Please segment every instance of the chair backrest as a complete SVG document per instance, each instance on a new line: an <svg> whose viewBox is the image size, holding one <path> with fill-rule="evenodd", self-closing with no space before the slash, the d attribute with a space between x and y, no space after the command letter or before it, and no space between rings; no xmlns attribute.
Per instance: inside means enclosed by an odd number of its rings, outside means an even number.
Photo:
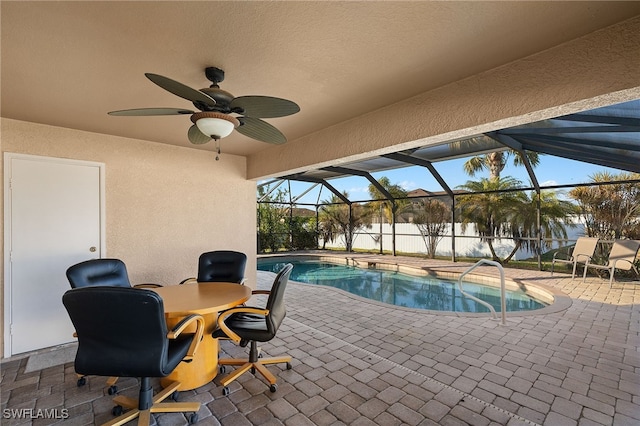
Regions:
<svg viewBox="0 0 640 426"><path fill-rule="evenodd" d="M162 298L152 290L131 288L98 286L71 289L63 295L63 303L75 328L78 339L78 348L75 360L75 368L77 373L85 375L128 377L162 377L171 372L166 370L168 351L167 329Z"/></svg>
<svg viewBox="0 0 640 426"><path fill-rule="evenodd" d="M78 263L68 268L66 272L66 275L72 288L77 288L91 286L102 286L131 287L125 263L118 259L93 259Z"/></svg>
<svg viewBox="0 0 640 426"><path fill-rule="evenodd" d="M267 327L270 333L274 336L286 315L286 309L284 299L285 290L293 267L293 265L289 263L279 272L274 281L265 308L269 310L269 313L266 318L267 320Z"/></svg>
<svg viewBox="0 0 640 426"><path fill-rule="evenodd" d="M622 270L630 270L637 256L640 249L640 241L634 240L615 240L611 249L608 260L608 266L612 267L616 260L626 260L629 262L616 262L615 267Z"/></svg>
<svg viewBox="0 0 640 426"><path fill-rule="evenodd" d="M587 256L590 258L594 255L599 239L594 237L579 237L576 243L572 252L573 259L580 255L580 257ZM580 260L580 258L577 259Z"/></svg>
<svg viewBox="0 0 640 426"><path fill-rule="evenodd" d="M242 283L244 276L247 257L244 253L233 251L220 250L216 251L207 252L200 255L198 265L198 271L197 282L227 282Z"/></svg>

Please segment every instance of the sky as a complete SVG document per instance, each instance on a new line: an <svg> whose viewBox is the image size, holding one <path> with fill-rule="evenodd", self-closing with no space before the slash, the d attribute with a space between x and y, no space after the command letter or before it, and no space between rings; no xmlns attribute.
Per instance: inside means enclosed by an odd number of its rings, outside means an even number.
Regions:
<svg viewBox="0 0 640 426"><path fill-rule="evenodd" d="M567 185L591 182L590 178L594 173L607 171L617 175L622 171L590 164L541 154L539 164L534 170L540 186ZM443 191L441 187L426 168L415 166L375 173L371 175L377 179L384 176L388 177L392 184L397 184L407 191L413 190L418 188L433 192ZM452 189L467 182L489 176L488 171L482 171L471 177L463 171L463 164L468 158L433 163L433 165ZM359 201L368 200L370 196L368 191L369 181L362 177L349 177L330 180L330 184L340 191L346 191L351 201ZM320 191L318 186L300 198L301 202L314 204L318 201L328 200L332 193L325 188ZM523 186L530 186L529 177L524 167L515 167L510 164L501 173L502 177L511 176L523 182ZM291 181L291 192L294 197L301 194L314 184ZM288 189L286 181L279 188Z"/></svg>

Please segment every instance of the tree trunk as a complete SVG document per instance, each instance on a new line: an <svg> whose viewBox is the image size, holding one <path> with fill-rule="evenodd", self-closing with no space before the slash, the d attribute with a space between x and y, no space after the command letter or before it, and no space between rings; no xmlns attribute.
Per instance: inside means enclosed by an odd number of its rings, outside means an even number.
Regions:
<svg viewBox="0 0 640 426"><path fill-rule="evenodd" d="M519 249L522 245L522 242L520 241L516 241L515 244L514 248L508 256L504 259L502 264L505 265L507 264Z"/></svg>
<svg viewBox="0 0 640 426"><path fill-rule="evenodd" d="M497 255L493 246L493 240L491 239L488 240L488 245L491 253L492 255L492 260L493 260L501 264L502 266L502 262L501 260Z"/></svg>

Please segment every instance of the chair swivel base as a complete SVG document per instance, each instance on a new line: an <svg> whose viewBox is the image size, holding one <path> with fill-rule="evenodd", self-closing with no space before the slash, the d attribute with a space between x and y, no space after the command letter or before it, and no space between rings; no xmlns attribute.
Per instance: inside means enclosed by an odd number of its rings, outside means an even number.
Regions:
<svg viewBox="0 0 640 426"><path fill-rule="evenodd" d="M292 368L291 364L292 356L268 357L260 357L256 342L252 341L250 351L249 358L244 358L234 359L236 358L220 359L218 362L221 371L224 371L224 366L228 365L233 366L241 366L236 369L220 380L220 382L223 387L223 395L227 396L229 393L228 385L250 369L253 373L257 370L270 384L270 392L276 392L277 388L277 378L264 366L266 365L282 363L286 363L287 370Z"/></svg>
<svg viewBox="0 0 640 426"><path fill-rule="evenodd" d="M167 403L161 402L169 397L174 397L180 385L180 382L173 382L166 387L152 398L148 409L139 409L139 400L120 395L113 398L115 405L113 413L119 416L103 424L103 426L115 426L122 425L138 417L138 425L150 425L151 413L158 412L194 412L189 418L190 425L198 422L198 412L201 404L198 402L171 402ZM142 386L148 385L148 379L142 379ZM123 408L132 409L120 415ZM150 385L148 390L151 390Z"/></svg>

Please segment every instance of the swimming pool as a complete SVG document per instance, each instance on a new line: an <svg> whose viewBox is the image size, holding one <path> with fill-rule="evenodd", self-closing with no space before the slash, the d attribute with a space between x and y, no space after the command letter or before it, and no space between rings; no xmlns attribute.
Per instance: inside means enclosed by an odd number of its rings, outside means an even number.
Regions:
<svg viewBox="0 0 640 426"><path fill-rule="evenodd" d="M458 289L457 281L437 278L429 276L415 276L403 273L379 269L366 269L343 264L338 264L316 259L301 259L293 258L258 258L258 271L278 272L286 263L292 263L294 267L290 279L299 282L334 287L365 298L398 306L429 310L455 312L478 313L490 312L487 307L461 294ZM521 290L506 289L506 312L530 311L545 308L549 304ZM466 292L492 305L496 311L500 312L500 288L472 282L463 282L463 287Z"/></svg>

